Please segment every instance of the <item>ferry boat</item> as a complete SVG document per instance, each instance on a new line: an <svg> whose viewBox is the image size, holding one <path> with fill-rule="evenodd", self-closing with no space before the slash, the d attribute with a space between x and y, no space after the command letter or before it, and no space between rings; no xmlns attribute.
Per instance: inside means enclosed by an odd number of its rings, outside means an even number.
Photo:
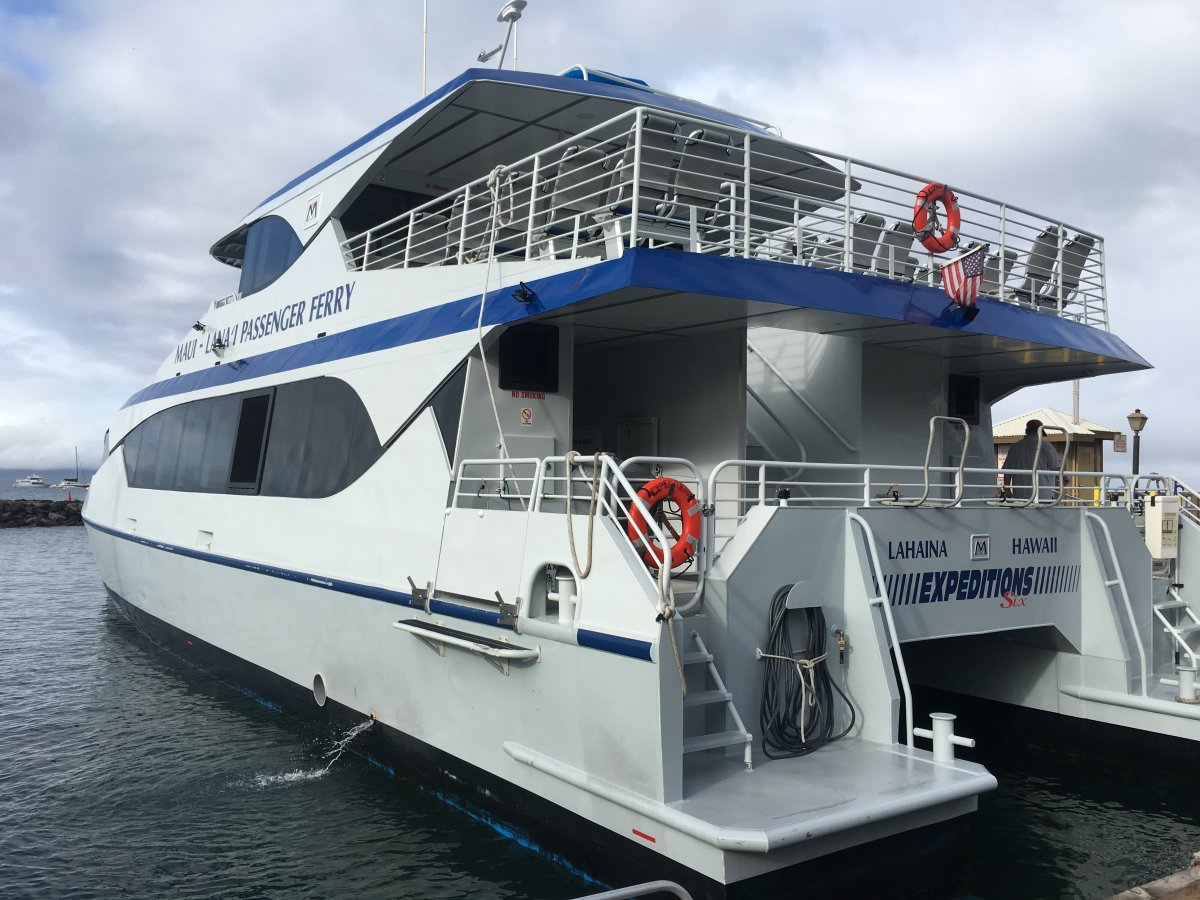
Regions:
<svg viewBox="0 0 1200 900"><path fill-rule="evenodd" d="M42 476L35 474L30 474L14 481L13 488L26 487L37 487L41 488L47 486Z"/></svg>
<svg viewBox="0 0 1200 900"><path fill-rule="evenodd" d="M579 66L560 75L471 69L277 189L212 246L213 257L241 271L237 290L212 304L112 420L84 512L94 554L111 598L151 637L290 710L340 724L374 718L365 751L482 820L604 883L671 876L700 897L811 890L901 896L952 878L971 813L996 780L982 766L956 758L952 716L914 721L913 680L1062 715L1200 740L1200 712L1188 673L1200 620L1180 564L1197 540L1195 496L1171 481L1152 494L1125 476L1097 473L1044 495L1005 496L993 458L991 403L1024 386L1145 369L1149 363L1110 331L1103 239L1058 217L785 139L771 124ZM949 300L942 263L967 246L982 252L974 299Z"/></svg>

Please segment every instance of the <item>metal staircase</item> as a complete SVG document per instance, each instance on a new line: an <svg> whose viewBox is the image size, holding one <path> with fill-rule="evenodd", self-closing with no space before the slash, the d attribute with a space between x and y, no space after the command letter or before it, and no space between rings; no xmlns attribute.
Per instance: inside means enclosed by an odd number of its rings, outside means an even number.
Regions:
<svg viewBox="0 0 1200 900"><path fill-rule="evenodd" d="M1198 665L1197 653L1189 641L1189 637L1200 632L1200 617L1180 595L1176 585L1172 585L1168 590L1169 599L1153 605L1154 614L1164 627L1173 637L1180 651L1187 654L1193 667Z"/></svg>
<svg viewBox="0 0 1200 900"><path fill-rule="evenodd" d="M683 701L685 708L724 704L726 725L732 722L733 730L706 732L683 738L683 754L687 754L739 745L743 746L744 764L747 771L752 770L752 736L746 729L733 701L733 695L727 689L717 669L712 655L697 631L692 630L690 637L695 650L681 652L681 661L684 667L704 665L712 687L697 691L689 691Z"/></svg>

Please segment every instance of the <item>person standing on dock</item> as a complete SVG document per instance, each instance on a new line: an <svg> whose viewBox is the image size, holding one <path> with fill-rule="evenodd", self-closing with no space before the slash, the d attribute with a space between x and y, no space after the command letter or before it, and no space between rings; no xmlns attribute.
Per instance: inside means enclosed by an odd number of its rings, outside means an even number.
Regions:
<svg viewBox="0 0 1200 900"><path fill-rule="evenodd" d="M1061 463L1058 455L1051 442L1042 436L1040 454L1038 450L1039 431L1043 423L1035 418L1026 422L1025 435L1010 448L1003 465L1005 496L1011 496L1010 487L1016 486L1019 499L1027 499L1032 491L1031 476L1036 455L1039 487L1037 500L1048 501L1053 499L1058 471Z"/></svg>

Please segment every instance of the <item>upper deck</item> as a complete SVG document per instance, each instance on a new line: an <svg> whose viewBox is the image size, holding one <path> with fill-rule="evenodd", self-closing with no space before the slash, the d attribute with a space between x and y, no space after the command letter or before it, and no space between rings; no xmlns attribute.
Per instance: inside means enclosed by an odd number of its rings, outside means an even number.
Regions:
<svg viewBox="0 0 1200 900"><path fill-rule="evenodd" d="M939 287L940 265L955 253L934 257L916 240L911 225L914 197L934 176L915 175L784 140L748 120L647 90L566 78L489 71L451 92L395 137L372 171L370 186L339 217L347 266L359 270L466 264L486 260L493 248L497 259L614 258L630 247L665 247L694 253L768 260ZM1052 215L1035 212L954 185L962 216L960 248L977 241L989 245L982 295L1104 329L1109 327L1102 237ZM417 175L426 189L473 171L484 173L434 197L414 189Z"/></svg>
<svg viewBox="0 0 1200 900"><path fill-rule="evenodd" d="M492 247L498 259L613 258L629 247L663 247L703 254L768 260L938 287L941 265L954 253L934 257L915 239L911 223L915 196L936 174L916 175L787 141L759 122L618 78L570 77L472 69L298 177L268 198L212 250L219 259L241 266L247 232L257 220L282 213L303 240L330 218L340 230L348 268L356 270L466 264L486 260ZM978 241L989 246L982 295L1107 330L1109 326L1103 239L1076 225L953 185L962 215L960 249ZM314 199L320 206L320 224L309 217Z"/></svg>

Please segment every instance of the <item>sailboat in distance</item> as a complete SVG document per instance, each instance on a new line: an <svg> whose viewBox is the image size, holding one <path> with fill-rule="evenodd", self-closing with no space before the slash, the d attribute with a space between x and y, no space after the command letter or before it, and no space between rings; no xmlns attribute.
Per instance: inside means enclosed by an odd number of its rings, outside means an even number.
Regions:
<svg viewBox="0 0 1200 900"><path fill-rule="evenodd" d="M80 477L79 460L77 447L75 447L75 473L74 477L65 477L59 482L53 485L52 488L67 490L85 490L90 487L90 483L80 483Z"/></svg>

